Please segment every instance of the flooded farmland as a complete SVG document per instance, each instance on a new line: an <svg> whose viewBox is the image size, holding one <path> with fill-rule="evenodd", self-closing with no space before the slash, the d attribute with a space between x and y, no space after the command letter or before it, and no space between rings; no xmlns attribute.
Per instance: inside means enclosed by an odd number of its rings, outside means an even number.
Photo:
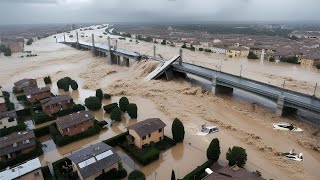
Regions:
<svg viewBox="0 0 320 180"><path fill-rule="evenodd" d="M27 48L37 53L40 56L27 58L19 58L20 54L15 54L11 57L0 56L0 81L4 90L11 91L14 82L23 78L37 78L39 86L44 86L42 78L49 75L53 81L52 90L54 94L65 94L56 87L56 81L63 77L68 76L77 81L79 85L79 90L68 92L74 99L76 103L83 103L86 97L94 95L97 88L101 88L106 92L114 95L110 101L104 100L103 105L112 102L117 102L121 96L127 96L130 102L136 103L138 107L138 119L130 119L127 115L123 115L122 121L96 135L60 148L55 146L50 136L45 136L40 139L44 146L44 153L41 157L42 164L51 163L81 148L109 138L126 130L127 125L152 117L159 117L167 124L165 135L171 137L171 121L176 117L183 121L186 131L185 139L183 144L179 144L161 154L160 159L145 167L140 167L149 179L169 179L171 175L171 169L175 170L176 176L181 178L206 160L206 150L211 140L216 137L220 139L221 153L219 162L227 165L225 154L228 148L234 146L240 146L245 148L248 154L248 161L246 167L249 171L259 170L264 178L281 179L317 179L320 175L318 168L320 164L320 134L312 135L320 129L294 118L290 119L276 116L270 109L243 101L236 101L232 98L216 96L199 85L180 79L175 79L169 82L161 80L146 82L142 79L159 63L144 61L134 64L129 68L112 65L107 65L105 58L93 57L90 52L76 50L64 45L55 43L53 36L36 42ZM298 89L307 93L312 93L312 87L319 78L319 72L313 69L309 70L302 67L284 64L272 64L240 60L223 59L222 70L236 74L241 63L245 64L244 77L252 77L273 84L280 85L285 78L291 78L288 84L288 88ZM213 68L219 66L222 56L209 55L198 52L186 52L191 56L195 56L199 62ZM272 123L280 121L292 122L305 130L301 133L273 131ZM305 161L301 163L289 161L278 155L279 152L286 152L294 148L297 152L303 152ZM210 125L216 125L221 129L218 133L202 136L196 135L203 123ZM151 44L142 42L137 45L132 43L119 41L117 46L143 52L144 46L153 48ZM177 48L173 48L159 45L159 53L168 58L177 52ZM108 115L102 110L93 113L100 120L109 120Z"/></svg>

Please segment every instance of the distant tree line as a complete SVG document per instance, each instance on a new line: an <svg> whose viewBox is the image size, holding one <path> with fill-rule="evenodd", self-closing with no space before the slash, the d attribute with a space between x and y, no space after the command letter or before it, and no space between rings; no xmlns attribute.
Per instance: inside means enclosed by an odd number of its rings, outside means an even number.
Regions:
<svg viewBox="0 0 320 180"><path fill-rule="evenodd" d="M295 64L299 64L298 59L299 61L298 57L294 56L290 56L292 57L281 57L280 60L281 62L285 62Z"/></svg>

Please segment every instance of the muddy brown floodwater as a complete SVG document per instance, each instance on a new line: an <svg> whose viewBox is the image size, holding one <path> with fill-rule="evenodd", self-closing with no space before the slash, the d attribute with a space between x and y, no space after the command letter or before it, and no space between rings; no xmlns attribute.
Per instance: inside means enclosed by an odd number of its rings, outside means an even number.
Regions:
<svg viewBox="0 0 320 180"><path fill-rule="evenodd" d="M122 122L118 123L97 135L73 143L60 148L56 147L50 136L41 137L40 141L44 144L44 154L40 157L43 165L53 162L68 155L72 152L118 134L125 131L127 126L150 117L159 117L167 124L165 135L171 137L171 121L176 117L182 120L185 126L186 134L184 142L166 151L161 153L160 159L140 169L147 175L147 179L169 179L171 175L171 169L175 170L176 176L180 179L199 165L206 161L206 150L212 138L219 138L221 148L220 163L226 165L227 161L225 155L228 148L234 146L240 146L245 148L248 154L248 160L245 167L250 171L259 170L264 178L281 179L318 179L320 175L320 137L319 128L305 123L293 118L290 119L276 116L271 110L258 105L240 101L236 101L232 98L216 96L197 85L182 79L177 79L170 81L157 80L146 82L142 79L157 66L158 62L142 61L133 65L129 68L124 67L107 65L105 58L92 57L90 52L76 50L61 44L56 44L52 36L35 42L30 46L26 46L26 50L32 50L40 56L27 58L18 58L22 54L16 53L11 57L0 56L0 82L4 90L11 91L14 82L23 78L37 78L39 86L44 86L43 77L49 75L53 81L52 92L56 94L65 94L65 92L58 90L55 83L60 78L68 76L76 80L79 84L79 91L66 92L74 98L76 103L83 103L85 98L95 94L95 89L100 88L114 96L108 101L104 100L103 104L118 101L121 96L127 96L130 102L136 103L138 107L138 119L131 119L124 113ZM255 78L277 83L283 78L291 78L291 82L299 83L306 81L307 90L311 90L311 84L317 81L320 74L313 69L309 70L292 65L260 63L242 60L231 60L227 59L222 68L236 69L240 62L246 62L246 76L252 74ZM305 130L300 133L274 131L271 124L278 121L292 122ZM305 161L301 162L289 161L279 155L280 152L287 152L293 148L298 152L303 152ZM203 123L219 126L220 132L201 137L196 135ZM200 56L198 61L212 67L221 62L216 59L211 59L211 55L201 55L197 52L187 52L192 56ZM98 120L110 120L108 115L101 110L94 113ZM167 57L171 56L178 49L163 46L163 51L167 51ZM142 50L143 45L150 46L151 44L139 43L136 47L136 51ZM133 49L135 45L128 42L127 46ZM266 72L273 75L269 77ZM205 60L204 56L208 56Z"/></svg>

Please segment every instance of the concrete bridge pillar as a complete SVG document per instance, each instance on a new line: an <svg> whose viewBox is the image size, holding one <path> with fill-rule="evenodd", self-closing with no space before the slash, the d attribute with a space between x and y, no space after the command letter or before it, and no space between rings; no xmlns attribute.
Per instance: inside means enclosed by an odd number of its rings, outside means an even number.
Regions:
<svg viewBox="0 0 320 180"><path fill-rule="evenodd" d="M179 63L181 65L183 60L182 57L183 57L182 54L183 50L181 48L179 51L180 54Z"/></svg>
<svg viewBox="0 0 320 180"><path fill-rule="evenodd" d="M108 62L109 64L113 64L112 62L112 58L111 47L110 38L108 35Z"/></svg>
<svg viewBox="0 0 320 180"><path fill-rule="evenodd" d="M79 40L78 31L76 31L76 38L77 40L76 45L76 49L79 49Z"/></svg>
<svg viewBox="0 0 320 180"><path fill-rule="evenodd" d="M168 81L172 80L174 77L174 76L173 72L170 68L165 71L165 76Z"/></svg>
<svg viewBox="0 0 320 180"><path fill-rule="evenodd" d="M153 48L153 55L155 59L156 56L156 45L154 45Z"/></svg>
<svg viewBox="0 0 320 180"><path fill-rule="evenodd" d="M289 107L287 107L283 104L285 104L285 96L281 95L281 97L280 95L277 102L276 113L279 116L284 116L292 114L295 114L297 111L297 109Z"/></svg>
<svg viewBox="0 0 320 180"><path fill-rule="evenodd" d="M95 45L94 38L94 34L92 34L92 53L94 57L95 55Z"/></svg>
<svg viewBox="0 0 320 180"><path fill-rule="evenodd" d="M232 94L233 92L233 88L228 87L220 85L217 84L217 78L216 76L212 78L212 92L216 94Z"/></svg>
<svg viewBox="0 0 320 180"><path fill-rule="evenodd" d="M129 58L123 57L124 64L127 68L128 67L130 66L129 62Z"/></svg>

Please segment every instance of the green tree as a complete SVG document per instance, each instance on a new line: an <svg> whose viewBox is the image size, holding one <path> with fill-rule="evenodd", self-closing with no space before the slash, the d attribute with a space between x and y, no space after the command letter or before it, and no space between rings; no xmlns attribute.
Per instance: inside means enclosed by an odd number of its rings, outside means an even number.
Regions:
<svg viewBox="0 0 320 180"><path fill-rule="evenodd" d="M216 138L212 140L207 150L207 157L208 159L213 161L216 162L219 158L221 151L220 152L220 147L219 140Z"/></svg>
<svg viewBox="0 0 320 180"><path fill-rule="evenodd" d="M190 48L192 51L195 51L195 48L192 44Z"/></svg>
<svg viewBox="0 0 320 180"><path fill-rule="evenodd" d="M105 99L111 99L111 95L106 93L103 95L104 100Z"/></svg>
<svg viewBox="0 0 320 180"><path fill-rule="evenodd" d="M76 81L75 80L71 80L71 81L70 85L73 90L78 90L78 85Z"/></svg>
<svg viewBox="0 0 320 180"><path fill-rule="evenodd" d="M50 76L46 76L48 77L44 77L44 80L45 84L51 84L52 83L51 78Z"/></svg>
<svg viewBox="0 0 320 180"><path fill-rule="evenodd" d="M4 53L5 56L11 56L12 53L10 48L7 48L5 52Z"/></svg>
<svg viewBox="0 0 320 180"><path fill-rule="evenodd" d="M106 113L110 114L111 113L113 109L117 107L118 109L118 104L116 103L113 103L103 106L103 108L106 112Z"/></svg>
<svg viewBox="0 0 320 180"><path fill-rule="evenodd" d="M246 57L249 59L259 59L257 55L253 52L249 52L248 56Z"/></svg>
<svg viewBox="0 0 320 180"><path fill-rule="evenodd" d="M173 140L177 142L182 142L184 138L185 132L183 124L178 118L175 118L172 124L172 130Z"/></svg>
<svg viewBox="0 0 320 180"><path fill-rule="evenodd" d="M171 175L171 180L176 180L175 173L173 169Z"/></svg>
<svg viewBox="0 0 320 180"><path fill-rule="evenodd" d="M180 47L183 48L187 48L186 44L185 43Z"/></svg>
<svg viewBox="0 0 320 180"><path fill-rule="evenodd" d="M121 119L121 112L120 108L116 107L111 111L110 115L110 119L112 120L119 121L120 123Z"/></svg>
<svg viewBox="0 0 320 180"><path fill-rule="evenodd" d="M204 49L203 48L199 48L199 51L203 51Z"/></svg>
<svg viewBox="0 0 320 180"><path fill-rule="evenodd" d="M166 45L167 43L165 39L161 42L162 45Z"/></svg>
<svg viewBox="0 0 320 180"><path fill-rule="evenodd" d="M33 43L33 39L31 38L27 41L26 45L31 45Z"/></svg>
<svg viewBox="0 0 320 180"><path fill-rule="evenodd" d="M275 58L274 57L270 57L269 60L270 62L274 62L275 60Z"/></svg>
<svg viewBox="0 0 320 180"><path fill-rule="evenodd" d="M128 104L126 109L129 116L134 119L137 118L137 105L133 103L129 103L131 104Z"/></svg>
<svg viewBox="0 0 320 180"><path fill-rule="evenodd" d="M92 96L85 99L85 106L90 110L94 110L92 111L98 110L100 109L102 105L100 99L96 97Z"/></svg>
<svg viewBox="0 0 320 180"><path fill-rule="evenodd" d="M246 164L247 158L247 154L245 149L241 147L235 146L231 149L232 148L229 148L227 153L226 154L226 158L229 162L229 166L237 165L238 167L242 167Z"/></svg>
<svg viewBox="0 0 320 180"><path fill-rule="evenodd" d="M129 103L129 99L128 101L127 97L121 97L119 101L119 105L120 109L124 112L126 112L126 109Z"/></svg>
<svg viewBox="0 0 320 180"><path fill-rule="evenodd" d="M97 96L100 100L100 102L103 98L103 93L101 89L97 89L96 92L96 98Z"/></svg>
<svg viewBox="0 0 320 180"><path fill-rule="evenodd" d="M128 177L128 180L146 180L145 176L142 172L138 170L135 170L131 172Z"/></svg>
<svg viewBox="0 0 320 180"><path fill-rule="evenodd" d="M317 64L316 67L318 69L320 69L320 64Z"/></svg>

